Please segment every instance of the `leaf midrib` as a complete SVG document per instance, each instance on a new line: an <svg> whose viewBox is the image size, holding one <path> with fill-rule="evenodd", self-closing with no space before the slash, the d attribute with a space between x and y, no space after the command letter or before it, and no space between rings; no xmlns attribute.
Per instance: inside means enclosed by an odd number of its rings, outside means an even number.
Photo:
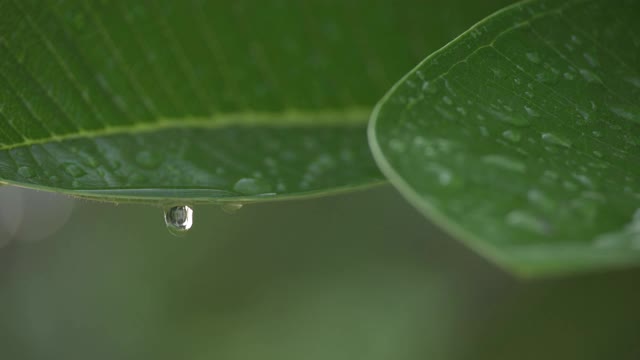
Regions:
<svg viewBox="0 0 640 360"><path fill-rule="evenodd" d="M219 129L237 126L242 127L327 127L335 126L348 127L366 125L372 108L363 106L354 106L341 109L308 110L296 109L289 109L278 112L256 112L252 111L229 113L220 113L207 116L161 117L151 121L119 126L108 126L96 129L82 130L59 135L54 134L38 139L27 139L17 143L0 145L0 152L28 146L77 139L89 139L123 134L134 135L170 129L186 129L190 128Z"/></svg>

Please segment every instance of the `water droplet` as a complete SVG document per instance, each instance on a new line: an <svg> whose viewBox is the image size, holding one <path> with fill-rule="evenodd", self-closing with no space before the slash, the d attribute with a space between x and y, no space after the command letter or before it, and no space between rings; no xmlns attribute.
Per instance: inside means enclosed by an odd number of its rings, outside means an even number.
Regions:
<svg viewBox="0 0 640 360"><path fill-rule="evenodd" d="M484 163L500 167L507 170L524 173L526 170L525 164L515 159L511 158L501 155L494 154L492 155L486 155L481 158Z"/></svg>
<svg viewBox="0 0 640 360"><path fill-rule="evenodd" d="M524 108L528 115L532 117L537 117L541 115L537 112L537 111L532 108L525 105Z"/></svg>
<svg viewBox="0 0 640 360"><path fill-rule="evenodd" d="M518 131L509 129L510 130L506 130L502 133L503 137L512 142L519 142L521 139L521 135Z"/></svg>
<svg viewBox="0 0 640 360"><path fill-rule="evenodd" d="M625 81L626 81L634 86L638 88L640 88L640 77L630 77L625 79Z"/></svg>
<svg viewBox="0 0 640 360"><path fill-rule="evenodd" d="M590 178L587 176L583 174L579 174L576 173L572 174L573 177L574 178L587 187L592 188L594 187L594 185Z"/></svg>
<svg viewBox="0 0 640 360"><path fill-rule="evenodd" d="M575 43L576 44L580 45L582 43L580 39L575 35L571 35L571 41Z"/></svg>
<svg viewBox="0 0 640 360"><path fill-rule="evenodd" d="M161 157L157 153L145 150L138 153L137 154L135 159L138 164L143 168L152 169L156 167L161 163Z"/></svg>
<svg viewBox="0 0 640 360"><path fill-rule="evenodd" d="M554 200L546 195L541 191L536 189L532 189L527 192L527 197L529 201L533 204L537 206L544 211L551 211L555 208L556 204Z"/></svg>
<svg viewBox="0 0 640 360"><path fill-rule="evenodd" d="M632 109L631 107L615 106L611 106L610 109L611 112L624 119L632 121L640 121L640 110L636 109Z"/></svg>
<svg viewBox="0 0 640 360"><path fill-rule="evenodd" d="M544 141L551 144L566 147L571 147L571 142L562 138L561 138L554 134L550 133L543 133L541 136L543 141Z"/></svg>
<svg viewBox="0 0 640 360"><path fill-rule="evenodd" d="M86 172L79 166L75 164L71 163L68 163L64 165L64 169L67 173L73 177L80 177L86 174Z"/></svg>
<svg viewBox="0 0 640 360"><path fill-rule="evenodd" d="M35 174L31 168L27 166L22 166L18 168L18 171L17 171L19 175L25 178L31 178L35 176Z"/></svg>
<svg viewBox="0 0 640 360"><path fill-rule="evenodd" d="M193 223L193 211L190 207L185 205L171 207L165 211L164 217L166 226L171 234L178 236L182 235L192 227Z"/></svg>
<svg viewBox="0 0 640 360"><path fill-rule="evenodd" d="M434 94L437 92L437 88L436 87L433 83L429 81L425 81L422 86L422 90L425 92L429 94Z"/></svg>
<svg viewBox="0 0 640 360"><path fill-rule="evenodd" d="M587 82L602 82L598 75L597 75L591 71L586 69L580 69L579 72Z"/></svg>
<svg viewBox="0 0 640 360"><path fill-rule="evenodd" d="M538 64L542 61L541 60L539 56L536 52L530 52L526 54L527 59L533 63Z"/></svg>
<svg viewBox="0 0 640 360"><path fill-rule="evenodd" d="M598 247L615 247L630 248L636 250L640 250L640 209L639 207L632 216L631 221L626 224L622 229L622 230L605 233L597 237L594 241L594 245Z"/></svg>
<svg viewBox="0 0 640 360"><path fill-rule="evenodd" d="M244 195L255 195L267 193L271 193L271 185L265 181L260 179L254 178L242 178L234 184L233 190L237 192Z"/></svg>
<svg viewBox="0 0 640 360"><path fill-rule="evenodd" d="M230 214L234 214L238 211L243 207L243 204L241 203L223 203L221 206L222 210L227 213Z"/></svg>
<svg viewBox="0 0 640 360"><path fill-rule="evenodd" d="M590 54L588 53L584 53L583 56L587 62L588 62L591 67L595 67L594 68L599 66L599 63L597 59Z"/></svg>
<svg viewBox="0 0 640 360"><path fill-rule="evenodd" d="M530 120L523 116L519 116L516 114L510 114L492 109L488 111L490 111L494 116L500 120L515 126L520 127L525 127L530 125Z"/></svg>
<svg viewBox="0 0 640 360"><path fill-rule="evenodd" d="M521 210L513 210L507 214L506 219L507 224L516 227L526 230L544 235L548 235L549 231L549 227L547 223L541 219L533 215L528 212Z"/></svg>

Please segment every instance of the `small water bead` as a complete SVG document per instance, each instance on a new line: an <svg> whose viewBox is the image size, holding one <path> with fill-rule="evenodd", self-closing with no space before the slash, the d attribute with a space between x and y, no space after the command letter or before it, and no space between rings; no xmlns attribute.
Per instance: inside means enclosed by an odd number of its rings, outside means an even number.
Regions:
<svg viewBox="0 0 640 360"><path fill-rule="evenodd" d="M246 195L255 195L267 193L271 193L271 185L265 181L260 179L254 178L240 178L234 185L233 190L241 194Z"/></svg>
<svg viewBox="0 0 640 360"><path fill-rule="evenodd" d="M556 206L555 201L540 190L536 189L532 189L527 192L527 198L530 202L544 211L552 211Z"/></svg>
<svg viewBox="0 0 640 360"><path fill-rule="evenodd" d="M549 224L545 221L537 217L526 211L522 210L513 210L507 214L506 219L506 223L511 226L525 230L543 235L548 235L550 232L550 228Z"/></svg>
<svg viewBox="0 0 640 360"><path fill-rule="evenodd" d="M636 250L640 250L640 208L636 209L629 222L620 230L602 234L597 237L594 241L594 245L598 247L624 247Z"/></svg>
<svg viewBox="0 0 640 360"><path fill-rule="evenodd" d="M243 204L241 203L223 203L221 207L223 211L229 214L234 214L238 211L243 207Z"/></svg>
<svg viewBox="0 0 640 360"><path fill-rule="evenodd" d="M26 178L31 178L35 176L35 174L31 168L27 166L22 166L18 168L18 171L17 171L20 176Z"/></svg>
<svg viewBox="0 0 640 360"><path fill-rule="evenodd" d="M505 130L502 134L503 137L510 141L515 143L520 141L521 139L521 135L517 130L513 130L509 129L510 130Z"/></svg>
<svg viewBox="0 0 640 360"><path fill-rule="evenodd" d="M591 71L586 69L580 69L579 72L587 82L602 82L598 75L597 75Z"/></svg>
<svg viewBox="0 0 640 360"><path fill-rule="evenodd" d="M75 164L71 163L68 163L64 165L64 169L67 173L73 177L80 177L86 174L85 170L79 166Z"/></svg>
<svg viewBox="0 0 640 360"><path fill-rule="evenodd" d="M638 88L640 88L640 77L629 77L624 80L629 83Z"/></svg>
<svg viewBox="0 0 640 360"><path fill-rule="evenodd" d="M482 157L482 161L487 164L499 167L503 169L515 172L524 173L526 170L526 165L523 163L515 159L501 155L495 154L487 155Z"/></svg>
<svg viewBox="0 0 640 360"><path fill-rule="evenodd" d="M532 117L539 117L540 115L536 110L532 108L525 105L524 108L527 114Z"/></svg>
<svg viewBox="0 0 640 360"><path fill-rule="evenodd" d="M429 81L425 81L422 85L422 90L427 93L430 94L434 94L437 92L437 88L436 87L433 83Z"/></svg>
<svg viewBox="0 0 640 360"><path fill-rule="evenodd" d="M541 61L540 56L535 52L530 52L526 54L527 59L530 61L535 64L539 64Z"/></svg>
<svg viewBox="0 0 640 360"><path fill-rule="evenodd" d="M594 68L599 66L599 62L595 57L588 53L584 53L583 56L589 65Z"/></svg>
<svg viewBox="0 0 640 360"><path fill-rule="evenodd" d="M171 207L165 211L164 217L166 226L171 234L178 236L180 236L187 232L193 225L193 211L190 207L185 205Z"/></svg>
<svg viewBox="0 0 640 360"><path fill-rule="evenodd" d="M571 142L551 133L543 133L541 136L543 141L544 141L551 144L566 147L571 147Z"/></svg>

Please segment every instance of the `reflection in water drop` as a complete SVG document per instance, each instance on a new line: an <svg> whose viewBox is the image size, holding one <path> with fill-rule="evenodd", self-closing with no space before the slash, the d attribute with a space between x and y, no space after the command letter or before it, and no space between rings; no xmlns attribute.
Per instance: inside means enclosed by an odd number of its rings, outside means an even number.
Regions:
<svg viewBox="0 0 640 360"><path fill-rule="evenodd" d="M181 236L192 227L193 221L193 210L189 206L183 205L173 207L165 211L164 219L167 227L170 233L177 236Z"/></svg>

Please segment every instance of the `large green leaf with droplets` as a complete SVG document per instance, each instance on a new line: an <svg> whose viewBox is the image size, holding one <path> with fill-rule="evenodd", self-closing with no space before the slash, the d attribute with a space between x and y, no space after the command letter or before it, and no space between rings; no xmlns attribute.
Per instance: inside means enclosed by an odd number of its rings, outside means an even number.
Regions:
<svg viewBox="0 0 640 360"><path fill-rule="evenodd" d="M0 181L16 185L58 191L97 199L159 201L179 199L190 202L270 199L318 194L376 183L382 180L367 147L365 128L371 108L392 84L422 58L506 1L403 1L181 1L0 0Z"/></svg>
<svg viewBox="0 0 640 360"><path fill-rule="evenodd" d="M489 17L425 60L396 85L377 106L370 125L370 140L377 162L396 187L419 209L472 247L508 268L527 274L573 271L640 264L640 21L640 2L619 0L567 1L529 1L509 7Z"/></svg>

